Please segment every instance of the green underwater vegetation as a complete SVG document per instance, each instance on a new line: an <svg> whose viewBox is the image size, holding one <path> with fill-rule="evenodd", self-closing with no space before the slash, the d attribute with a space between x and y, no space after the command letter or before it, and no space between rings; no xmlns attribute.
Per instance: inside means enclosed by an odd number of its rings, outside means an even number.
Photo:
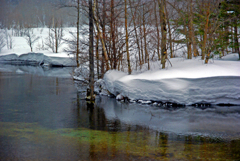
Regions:
<svg viewBox="0 0 240 161"><path fill-rule="evenodd" d="M147 160L145 159L152 160L240 160L240 139L232 140L224 140L217 138L212 138L200 136L174 136L171 134L144 130L140 131L130 131L114 132L104 131L82 128L47 129L42 127L36 123L22 123L0 122L0 138L3 138L9 141L14 148L18 148L18 151L33 153L29 156L14 155L4 159L14 159L18 158L28 160L52 160L56 159L65 160L73 160L77 159L84 160L109 160L107 159L116 160ZM52 156L57 153L59 156ZM48 148L49 152L44 152Z"/></svg>

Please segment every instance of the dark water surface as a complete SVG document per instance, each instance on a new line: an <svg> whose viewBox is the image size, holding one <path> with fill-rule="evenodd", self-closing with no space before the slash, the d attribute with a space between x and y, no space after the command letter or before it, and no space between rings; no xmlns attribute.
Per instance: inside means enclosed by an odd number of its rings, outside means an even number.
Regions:
<svg viewBox="0 0 240 161"><path fill-rule="evenodd" d="M113 98L103 97L97 97L96 103L94 107L87 105L86 101L82 100L83 96L77 91L73 81L69 78L42 76L27 74L12 73L0 72L0 160L69 160L73 161L78 160L240 160L240 107L213 107L205 109L193 107L178 108L170 110L153 106L146 106L138 104L129 104L118 102Z"/></svg>

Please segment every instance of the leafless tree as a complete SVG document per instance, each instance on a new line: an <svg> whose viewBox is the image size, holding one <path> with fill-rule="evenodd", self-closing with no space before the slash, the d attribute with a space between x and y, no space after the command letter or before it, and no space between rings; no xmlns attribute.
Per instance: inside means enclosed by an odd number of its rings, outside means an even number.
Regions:
<svg viewBox="0 0 240 161"><path fill-rule="evenodd" d="M59 22L58 20L53 17L52 21L52 25L51 25L47 28L49 28L49 35L46 39L46 43L45 43L47 47L48 47L53 51L51 52L58 53L59 48L62 44L62 40L64 35L63 32L63 30L62 21Z"/></svg>
<svg viewBox="0 0 240 161"><path fill-rule="evenodd" d="M31 50L31 53L33 51L33 47L34 45L37 41L37 39L38 41L40 37L35 35L33 32L33 29L31 28L26 28L25 34L25 38L27 42L27 43L29 46Z"/></svg>
<svg viewBox="0 0 240 161"><path fill-rule="evenodd" d="M5 28L4 32L5 38L5 42L7 46L8 49L13 49L13 43L14 41L12 35L9 33L7 28Z"/></svg>
<svg viewBox="0 0 240 161"><path fill-rule="evenodd" d="M1 33L1 28L0 30L0 53L3 47L5 47L6 43L5 42L3 33Z"/></svg>
<svg viewBox="0 0 240 161"><path fill-rule="evenodd" d="M93 22L94 18L93 16L94 16L93 12L94 12L92 0L89 0L89 70L90 68L89 75L89 85L90 93L89 98L90 96L90 101L94 101L95 100L94 93L94 54L93 50L94 46L93 47L94 43L94 33L93 29L94 31L94 26Z"/></svg>

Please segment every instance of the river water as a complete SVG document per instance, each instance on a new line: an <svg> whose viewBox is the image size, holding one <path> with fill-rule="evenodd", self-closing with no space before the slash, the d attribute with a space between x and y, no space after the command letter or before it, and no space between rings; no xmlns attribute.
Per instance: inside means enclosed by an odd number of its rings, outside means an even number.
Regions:
<svg viewBox="0 0 240 161"><path fill-rule="evenodd" d="M0 160L114 160L240 160L240 107L236 106L226 107L217 107L199 108L191 106L167 109L149 105L131 104L116 101L115 99L104 96L97 96L95 105L93 106L87 103L83 98L83 94L77 91L74 81L70 78L71 68L61 68L52 70L34 69L14 69L11 65L11 71L0 72Z"/></svg>

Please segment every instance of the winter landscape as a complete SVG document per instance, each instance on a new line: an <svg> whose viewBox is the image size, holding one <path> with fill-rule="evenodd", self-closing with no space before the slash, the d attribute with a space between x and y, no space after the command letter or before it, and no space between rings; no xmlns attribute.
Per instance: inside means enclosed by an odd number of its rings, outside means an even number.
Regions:
<svg viewBox="0 0 240 161"><path fill-rule="evenodd" d="M138 2L131 0L90 0L86 1L74 0L67 1L52 0L48 5L48 1L26 0L17 0L7 1L3 0L0 15L0 157L4 160L180 160L240 160L240 62L239 27L240 21L239 2L234 0L228 1L222 0L206 1L142 0Z"/></svg>

